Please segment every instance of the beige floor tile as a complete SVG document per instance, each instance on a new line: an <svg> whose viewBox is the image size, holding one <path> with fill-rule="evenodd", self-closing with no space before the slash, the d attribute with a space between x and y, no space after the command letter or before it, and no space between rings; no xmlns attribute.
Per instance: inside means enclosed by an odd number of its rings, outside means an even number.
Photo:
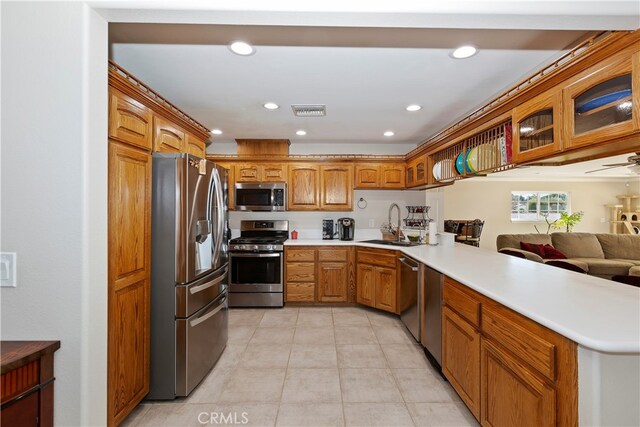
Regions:
<svg viewBox="0 0 640 427"><path fill-rule="evenodd" d="M286 368L288 364L291 347L291 344L278 344L250 342L247 346L237 367L246 368Z"/></svg>
<svg viewBox="0 0 640 427"><path fill-rule="evenodd" d="M367 310L366 313L370 321L373 326L396 326L400 327L402 324L398 315L387 313L381 311Z"/></svg>
<svg viewBox="0 0 640 427"><path fill-rule="evenodd" d="M291 368L338 368L336 349L335 345L330 344L324 345L294 344L291 351L288 367Z"/></svg>
<svg viewBox="0 0 640 427"><path fill-rule="evenodd" d="M319 327L329 327L329 328L333 326L333 318L331 312L308 312L304 310L299 314L297 324L298 326Z"/></svg>
<svg viewBox="0 0 640 427"><path fill-rule="evenodd" d="M402 397L396 385L392 374L389 369L340 369L340 381L342 390L343 402L403 402Z"/></svg>
<svg viewBox="0 0 640 427"><path fill-rule="evenodd" d="M283 389L282 398L282 403L313 402L341 402L341 393L339 375L337 369L288 369Z"/></svg>
<svg viewBox="0 0 640 427"><path fill-rule="evenodd" d="M285 369L254 369L240 368L235 370L226 383L219 401L221 403L259 403L280 402L282 391L285 375Z"/></svg>
<svg viewBox="0 0 640 427"><path fill-rule="evenodd" d="M361 344L349 345L337 345L338 365L341 368L384 368L388 367L384 354L378 344Z"/></svg>
<svg viewBox="0 0 640 427"><path fill-rule="evenodd" d="M143 403L138 405L127 417L119 426L126 427L132 427L137 426L144 416L149 410L153 404L147 404Z"/></svg>
<svg viewBox="0 0 640 427"><path fill-rule="evenodd" d="M407 407L411 415L416 426L477 426L479 425L473 416L462 403L407 403Z"/></svg>
<svg viewBox="0 0 640 427"><path fill-rule="evenodd" d="M404 326L388 326L390 325L378 326L374 325L373 330L380 344L417 344L417 343L406 329Z"/></svg>
<svg viewBox="0 0 640 427"><path fill-rule="evenodd" d="M256 326L260 323L262 318L265 311L264 309L253 309L233 308L229 310L229 326Z"/></svg>
<svg viewBox="0 0 640 427"><path fill-rule="evenodd" d="M345 422L345 426L412 426L414 425L410 415L406 407L403 403L343 403L344 410Z"/></svg>
<svg viewBox="0 0 640 427"><path fill-rule="evenodd" d="M435 375L430 369L393 369L392 371L405 402L444 402L453 403L457 401L457 396L449 384L439 377Z"/></svg>
<svg viewBox="0 0 640 427"><path fill-rule="evenodd" d="M265 312L260 323L259 327L295 327L298 315L298 311L296 307L296 309L286 310L270 310Z"/></svg>
<svg viewBox="0 0 640 427"><path fill-rule="evenodd" d="M251 340L251 343L285 344L290 344L293 340L294 328L280 327L275 328L271 327L267 328L259 327L255 332Z"/></svg>
<svg viewBox="0 0 640 427"><path fill-rule="evenodd" d="M293 340L294 344L335 344L335 339L333 327L313 327L300 326L296 327Z"/></svg>
<svg viewBox="0 0 640 427"><path fill-rule="evenodd" d="M344 426L344 421L342 403L300 403L286 404L284 403L280 405L276 426L296 427L319 426Z"/></svg>
<svg viewBox="0 0 640 427"><path fill-rule="evenodd" d="M236 343L228 343L224 351L216 363L215 368L232 368L236 366L241 358L241 357L247 346L247 344L243 343L242 344Z"/></svg>
<svg viewBox="0 0 640 427"><path fill-rule="evenodd" d="M348 325L357 326L370 326L369 318L367 316L363 311L349 311L339 312L333 311L333 318L334 326L344 326Z"/></svg>
<svg viewBox="0 0 640 427"><path fill-rule="evenodd" d="M381 344L382 349L391 368L430 368L429 362L420 346L411 344Z"/></svg>
<svg viewBox="0 0 640 427"><path fill-rule="evenodd" d="M334 327L335 337L336 344L379 344L373 330L370 326L364 326L343 325Z"/></svg>
<svg viewBox="0 0 640 427"><path fill-rule="evenodd" d="M257 325L252 326L242 325L238 325L236 326L230 326L228 332L228 343L239 344L247 344L250 340L257 328Z"/></svg>
<svg viewBox="0 0 640 427"><path fill-rule="evenodd" d="M200 424L200 426L207 425L214 426L221 425L265 426L274 426L278 411L278 403L253 404L240 403L238 404L221 404L215 405L209 415L211 417L208 424Z"/></svg>
<svg viewBox="0 0 640 427"><path fill-rule="evenodd" d="M148 410L136 426L180 426L184 425L187 417L189 408L183 403L173 403L162 403L158 404L154 403Z"/></svg>
<svg viewBox="0 0 640 427"><path fill-rule="evenodd" d="M357 314L362 313L366 313L366 307L362 306L336 306L331 308L331 309L334 314L337 313L355 313Z"/></svg>
<svg viewBox="0 0 640 427"><path fill-rule="evenodd" d="M186 403L213 403L218 401L222 393L227 380L231 375L234 369L228 368L221 368L216 366L203 380L191 394L185 400Z"/></svg>

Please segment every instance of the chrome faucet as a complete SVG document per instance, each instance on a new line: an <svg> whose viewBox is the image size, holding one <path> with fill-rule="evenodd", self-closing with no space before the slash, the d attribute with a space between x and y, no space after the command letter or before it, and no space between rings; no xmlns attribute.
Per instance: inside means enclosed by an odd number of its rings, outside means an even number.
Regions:
<svg viewBox="0 0 640 427"><path fill-rule="evenodd" d="M388 222L390 227L391 225L391 214L394 207L397 208L398 213L398 217L397 230L396 229L397 235L397 241L400 242L401 240L400 227L401 229L401 217L400 208L398 204L393 202L390 206L388 214Z"/></svg>

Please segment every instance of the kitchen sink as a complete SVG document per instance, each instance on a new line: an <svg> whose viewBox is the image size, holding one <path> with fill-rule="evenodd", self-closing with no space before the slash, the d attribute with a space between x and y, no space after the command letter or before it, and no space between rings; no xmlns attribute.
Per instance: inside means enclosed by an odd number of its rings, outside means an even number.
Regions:
<svg viewBox="0 0 640 427"><path fill-rule="evenodd" d="M421 243L408 242L404 241L393 241L378 239L375 239L371 240L365 240L360 242L365 243L369 243L385 245L396 246L408 247L411 246L417 246L421 244Z"/></svg>

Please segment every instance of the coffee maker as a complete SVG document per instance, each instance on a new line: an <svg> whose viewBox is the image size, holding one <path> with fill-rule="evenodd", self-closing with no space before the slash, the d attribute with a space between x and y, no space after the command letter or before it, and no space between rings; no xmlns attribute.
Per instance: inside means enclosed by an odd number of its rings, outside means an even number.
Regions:
<svg viewBox="0 0 640 427"><path fill-rule="evenodd" d="M352 218L348 218L339 218L337 221L337 226L339 234L340 240L344 240L349 241L354 239L355 227L355 220Z"/></svg>

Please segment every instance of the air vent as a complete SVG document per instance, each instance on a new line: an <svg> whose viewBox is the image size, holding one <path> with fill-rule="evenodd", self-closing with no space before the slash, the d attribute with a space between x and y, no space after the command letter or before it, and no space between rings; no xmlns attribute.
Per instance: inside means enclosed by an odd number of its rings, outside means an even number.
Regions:
<svg viewBox="0 0 640 427"><path fill-rule="evenodd" d="M294 115L298 117L319 117L326 116L326 105L291 105Z"/></svg>

